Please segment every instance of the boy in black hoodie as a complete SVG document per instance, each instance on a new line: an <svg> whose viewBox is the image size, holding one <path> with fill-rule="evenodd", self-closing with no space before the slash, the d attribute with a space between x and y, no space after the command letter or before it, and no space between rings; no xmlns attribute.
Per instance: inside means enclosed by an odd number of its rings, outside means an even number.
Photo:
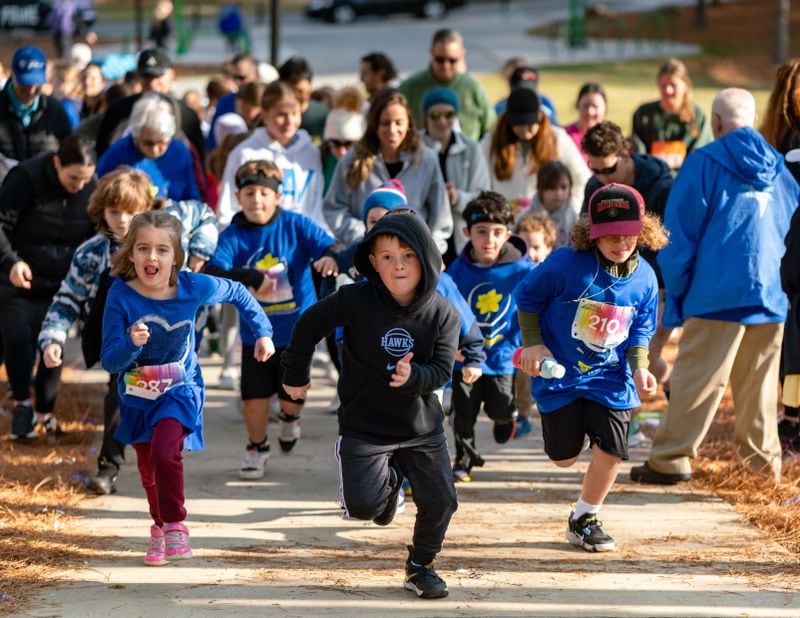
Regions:
<svg viewBox="0 0 800 618"><path fill-rule="evenodd" d="M405 587L424 599L448 596L447 586L432 568L432 561L441 549L450 518L458 506L451 474L441 405L433 391L449 382L459 337L460 318L451 304L436 291L442 258L425 223L414 215L404 214L381 218L360 243L354 255L354 265L367 280L343 287L307 310L296 323L291 342L282 355L285 391L296 399L304 399L310 386L310 366L315 344L339 325L344 327L342 369L338 386L340 435L335 448L339 465L343 515L358 519L371 519L378 525L388 525L394 517L404 475L412 483L417 511L415 529L406 564Z"/></svg>

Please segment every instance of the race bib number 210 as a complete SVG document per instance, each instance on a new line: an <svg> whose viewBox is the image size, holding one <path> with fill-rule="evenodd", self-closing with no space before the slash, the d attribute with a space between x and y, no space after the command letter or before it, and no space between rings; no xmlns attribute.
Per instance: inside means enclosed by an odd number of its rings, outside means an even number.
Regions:
<svg viewBox="0 0 800 618"><path fill-rule="evenodd" d="M572 326L572 337L581 341L594 350L600 352L613 349L627 339L634 315L634 307L620 306L585 299L581 299Z"/></svg>

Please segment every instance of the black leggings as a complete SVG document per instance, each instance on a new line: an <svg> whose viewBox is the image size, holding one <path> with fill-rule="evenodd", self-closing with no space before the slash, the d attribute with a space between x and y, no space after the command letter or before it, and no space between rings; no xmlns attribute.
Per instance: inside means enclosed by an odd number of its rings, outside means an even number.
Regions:
<svg viewBox="0 0 800 618"><path fill-rule="evenodd" d="M40 357L35 378L31 378L38 351L37 340L43 319L50 304L50 300L34 300L4 297L0 301L0 335L2 339L6 369L13 399L17 401L29 400L31 382L33 382L35 397L35 411L42 413L49 413L53 411L61 379L61 367L47 369Z"/></svg>

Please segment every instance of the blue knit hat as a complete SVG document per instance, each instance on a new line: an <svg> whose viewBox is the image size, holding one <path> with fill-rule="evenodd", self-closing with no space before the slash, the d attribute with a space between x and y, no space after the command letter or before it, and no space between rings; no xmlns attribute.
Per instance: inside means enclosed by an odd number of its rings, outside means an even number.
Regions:
<svg viewBox="0 0 800 618"><path fill-rule="evenodd" d="M425 92L422 103L423 113L426 114L431 107L437 104L446 104L452 106L457 113L460 107L458 98L454 91L448 88L442 87L437 87Z"/></svg>
<svg viewBox="0 0 800 618"><path fill-rule="evenodd" d="M380 207L390 211L396 208L401 208L408 207L408 202L404 190L403 184L399 180L393 179L384 183L370 193L365 201L362 212L362 221L366 222L367 216L370 210L377 207Z"/></svg>

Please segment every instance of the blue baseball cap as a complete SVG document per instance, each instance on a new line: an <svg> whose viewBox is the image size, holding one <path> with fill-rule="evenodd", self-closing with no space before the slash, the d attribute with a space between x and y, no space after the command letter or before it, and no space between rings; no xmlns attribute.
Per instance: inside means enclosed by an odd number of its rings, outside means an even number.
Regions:
<svg viewBox="0 0 800 618"><path fill-rule="evenodd" d="M12 70L15 82L23 86L43 85L46 81L46 70L47 60L45 55L38 47L32 46L25 46L17 50L14 54L12 60Z"/></svg>

